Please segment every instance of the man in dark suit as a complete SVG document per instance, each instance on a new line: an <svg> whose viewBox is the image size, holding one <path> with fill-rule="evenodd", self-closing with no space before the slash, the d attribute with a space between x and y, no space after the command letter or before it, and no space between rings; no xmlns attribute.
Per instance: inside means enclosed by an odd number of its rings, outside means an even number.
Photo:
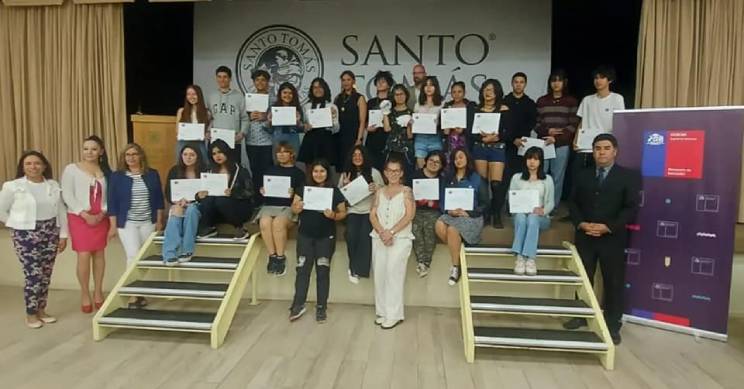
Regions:
<svg viewBox="0 0 744 389"><path fill-rule="evenodd" d="M621 320L624 308L623 301L625 278L625 250L628 240L626 225L633 222L639 205L640 177L637 172L615 164L618 148L616 137L610 134L600 134L593 140L593 156L596 166L582 170L575 177L569 204L570 216L576 229L575 242L590 281L593 281L597 263L601 265L604 287L604 316L614 344L619 344L621 340L620 334ZM564 323L564 328L573 329L586 325L586 319L576 318Z"/></svg>

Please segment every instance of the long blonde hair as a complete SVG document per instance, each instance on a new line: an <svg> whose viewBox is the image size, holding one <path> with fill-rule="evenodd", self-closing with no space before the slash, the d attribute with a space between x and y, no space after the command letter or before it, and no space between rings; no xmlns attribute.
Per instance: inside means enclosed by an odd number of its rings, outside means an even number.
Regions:
<svg viewBox="0 0 744 389"><path fill-rule="evenodd" d="M117 171L127 171L129 170L128 166L126 162L126 152L131 149L135 149L139 153L140 161L141 173L146 173L149 169L146 155L143 149L139 144L135 143L128 143L122 150L119 155L117 162Z"/></svg>

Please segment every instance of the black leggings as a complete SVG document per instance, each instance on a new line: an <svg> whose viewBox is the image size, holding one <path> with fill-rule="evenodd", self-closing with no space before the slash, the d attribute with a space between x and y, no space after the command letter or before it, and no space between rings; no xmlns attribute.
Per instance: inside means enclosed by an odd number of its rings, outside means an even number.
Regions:
<svg viewBox="0 0 744 389"><path fill-rule="evenodd" d="M201 214L200 224L203 226L214 226L218 223L227 223L237 227L249 220L252 214L253 208L249 200L243 200L226 197L209 196L199 202L199 210Z"/></svg>

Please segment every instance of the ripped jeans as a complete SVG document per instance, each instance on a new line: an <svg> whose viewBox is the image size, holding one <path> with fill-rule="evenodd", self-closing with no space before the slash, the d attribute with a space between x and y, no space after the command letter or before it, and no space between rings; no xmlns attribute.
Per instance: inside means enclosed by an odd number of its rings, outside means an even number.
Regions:
<svg viewBox="0 0 744 389"><path fill-rule="evenodd" d="M295 285L295 293L292 306L299 306L305 304L307 297L311 273L314 266L316 269L316 294L318 306L326 306L329 294L330 278L329 280L331 259L335 250L336 242L336 237L312 238L299 234L298 233L296 246L297 252L297 261Z"/></svg>

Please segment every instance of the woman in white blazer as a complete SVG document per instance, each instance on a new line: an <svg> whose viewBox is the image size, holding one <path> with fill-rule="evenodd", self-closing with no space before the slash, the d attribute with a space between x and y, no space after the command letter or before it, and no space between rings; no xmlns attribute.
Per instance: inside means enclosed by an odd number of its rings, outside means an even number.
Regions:
<svg viewBox="0 0 744 389"><path fill-rule="evenodd" d="M44 155L36 151L26 151L21 157L18 164L16 179L4 183L0 192L0 219L12 232L12 239L15 250L23 268L25 279L24 295L26 310L26 325L30 328L40 328L46 323L55 323L56 319L46 313L47 298L53 267L57 254L66 248L68 234L66 212L59 184L52 179L52 169Z"/></svg>

